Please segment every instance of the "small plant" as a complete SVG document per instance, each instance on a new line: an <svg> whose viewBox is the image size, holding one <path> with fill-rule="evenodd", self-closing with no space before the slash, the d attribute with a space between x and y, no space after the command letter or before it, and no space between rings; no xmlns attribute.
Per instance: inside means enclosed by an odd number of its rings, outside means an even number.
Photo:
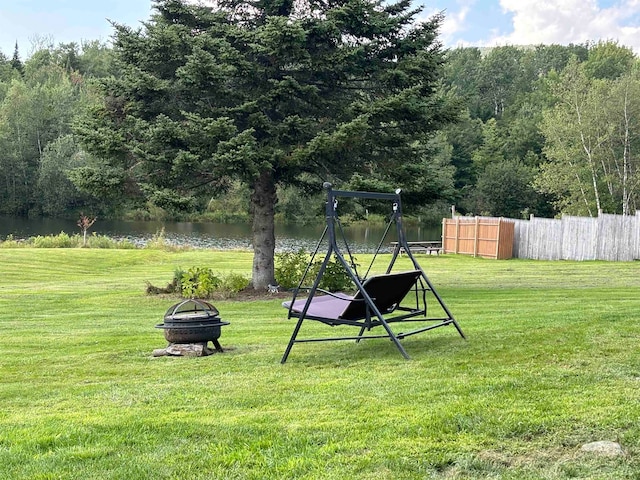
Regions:
<svg viewBox="0 0 640 480"><path fill-rule="evenodd" d="M213 297L216 294L223 297L238 293L246 288L250 282L250 278L238 273L231 272L224 274L216 274L211 268L193 267L185 271L179 268L175 270L172 281L164 288L156 287L147 282L146 294L169 294L176 293L185 298L198 298L205 299Z"/></svg>
<svg viewBox="0 0 640 480"><path fill-rule="evenodd" d="M309 254L300 248L297 252L284 252L275 255L275 278L280 287L287 289L295 288L299 283L309 262Z"/></svg>
<svg viewBox="0 0 640 480"><path fill-rule="evenodd" d="M134 249L137 247L130 240L124 239L117 240L103 235L98 235L94 232L91 236L88 237L86 241L86 246L91 248L106 249Z"/></svg>
<svg viewBox="0 0 640 480"><path fill-rule="evenodd" d="M173 292L181 292L182 290L182 279L185 273L185 271L181 268L175 268L174 273L172 281L170 285L173 285Z"/></svg>
<svg viewBox="0 0 640 480"><path fill-rule="evenodd" d="M86 247L87 243L87 233L90 227L94 224L98 217L91 217L84 215L81 211L80 218L77 223L80 228L82 232L83 238L83 247Z"/></svg>
<svg viewBox="0 0 640 480"><path fill-rule="evenodd" d="M182 274L180 283L181 295L186 298L209 298L214 292L220 288L221 284L221 279L209 268L193 267Z"/></svg>
<svg viewBox="0 0 640 480"><path fill-rule="evenodd" d="M154 249L159 249L163 250L168 249L169 245L166 239L165 234L165 230L163 226L162 228L155 233L150 240L146 243L145 248Z"/></svg>
<svg viewBox="0 0 640 480"><path fill-rule="evenodd" d="M243 290L248 286L250 282L249 278L241 274L232 272L222 275L221 279L221 283L220 290L231 293L237 293Z"/></svg>
<svg viewBox="0 0 640 480"><path fill-rule="evenodd" d="M70 236L64 232L59 233L61 234L55 235L41 236L31 237L28 241L29 244L35 248L74 248L79 246L80 240L79 235Z"/></svg>
<svg viewBox="0 0 640 480"><path fill-rule="evenodd" d="M337 262L336 263L335 258L328 263L320 283L320 288L333 292L349 290L353 289L354 285L352 280L341 263ZM322 262L317 262L317 268L318 270Z"/></svg>
<svg viewBox="0 0 640 480"><path fill-rule="evenodd" d="M16 248L21 246L25 246L25 242L22 242L15 239L12 234L9 234L4 241L0 242L0 248Z"/></svg>
<svg viewBox="0 0 640 480"><path fill-rule="evenodd" d="M301 249L296 252L287 252L276 255L275 277L280 286L288 289L297 287L306 269L309 262L309 254ZM319 287L332 292L346 290L352 290L354 286L351 279L342 265L333 258L328 263L320 283ZM305 279L305 286L310 286L315 279L321 267L322 260L316 260L313 263Z"/></svg>

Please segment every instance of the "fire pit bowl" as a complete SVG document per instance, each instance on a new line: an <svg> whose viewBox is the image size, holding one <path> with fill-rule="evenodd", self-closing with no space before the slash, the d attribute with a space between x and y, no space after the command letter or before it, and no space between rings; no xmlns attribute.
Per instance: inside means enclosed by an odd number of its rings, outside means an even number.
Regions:
<svg viewBox="0 0 640 480"><path fill-rule="evenodd" d="M225 322L220 319L218 310L212 305L206 301L194 299L188 299L172 306L168 309L164 317L164 323L156 325L156 328L163 329L165 338L169 343L176 344L205 343L212 341L217 350L222 351L221 347L217 340L220 336L222 326L229 325L229 322Z"/></svg>

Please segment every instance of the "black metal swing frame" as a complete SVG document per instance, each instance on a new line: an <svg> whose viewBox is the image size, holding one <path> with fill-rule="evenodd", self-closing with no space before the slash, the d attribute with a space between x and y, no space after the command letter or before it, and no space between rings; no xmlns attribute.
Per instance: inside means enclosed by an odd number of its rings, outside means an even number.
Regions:
<svg viewBox="0 0 640 480"><path fill-rule="evenodd" d="M326 226L313 254L310 262L298 285L294 290L292 301L282 303L288 310L288 318L298 318L297 322L281 361L285 363L295 343L347 340L359 340L377 338L390 338L405 359L411 359L399 341L406 337L447 325L453 325L462 338L466 338L461 328L417 261L407 243L402 222L401 189L391 193L333 190L331 183L325 183L324 187L327 191L326 214ZM336 211L340 197L392 201L391 218L364 277L360 278ZM356 288L355 296L326 292L318 288L332 256L342 265ZM358 335L334 337L308 338L297 338L304 320L315 320L331 326L347 325L360 328ZM390 262L384 275L377 275L367 278L369 272L392 225L395 225L397 239ZM302 285L319 250L328 234L328 248L312 287L307 288ZM391 273L401 250L412 261L414 271ZM395 333L389 325L397 322L425 322L429 324L403 333ZM427 298L430 293L437 302L444 316L432 318L427 315ZM341 232L351 263L347 261L338 244L336 228ZM365 334L375 327L384 327L385 333L377 335ZM295 300L301 291L308 291L307 299ZM409 297L413 301L407 306Z"/></svg>

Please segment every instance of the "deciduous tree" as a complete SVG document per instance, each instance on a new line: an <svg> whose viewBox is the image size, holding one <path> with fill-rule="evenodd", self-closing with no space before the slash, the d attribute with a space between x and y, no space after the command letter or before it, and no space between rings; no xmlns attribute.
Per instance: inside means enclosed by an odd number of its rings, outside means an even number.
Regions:
<svg viewBox="0 0 640 480"><path fill-rule="evenodd" d="M600 211L612 213L632 214L638 204L638 197L640 157L637 152L640 147L640 77L635 69L614 78L595 79L587 76L587 66L575 62L570 63L560 77L554 88L558 101L557 105L545 112L542 130L546 140L545 152L548 159L536 181L540 190L554 195L561 210L567 213L596 215Z"/></svg>

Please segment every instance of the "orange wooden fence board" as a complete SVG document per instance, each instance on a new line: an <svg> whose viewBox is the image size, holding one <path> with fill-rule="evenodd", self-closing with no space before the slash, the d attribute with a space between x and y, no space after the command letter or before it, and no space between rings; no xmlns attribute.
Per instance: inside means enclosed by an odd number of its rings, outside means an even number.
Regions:
<svg viewBox="0 0 640 480"><path fill-rule="evenodd" d="M497 259L507 259L512 257L514 236L514 222L501 218L475 217L456 217L452 219L443 218L442 241L444 253L458 253Z"/></svg>

